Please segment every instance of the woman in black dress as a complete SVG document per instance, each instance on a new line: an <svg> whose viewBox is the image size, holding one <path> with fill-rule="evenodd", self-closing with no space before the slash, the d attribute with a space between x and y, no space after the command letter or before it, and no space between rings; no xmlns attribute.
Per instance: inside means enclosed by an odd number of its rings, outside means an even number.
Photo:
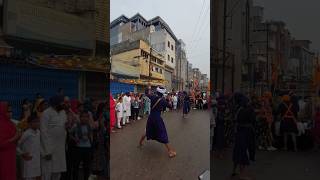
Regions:
<svg viewBox="0 0 320 180"><path fill-rule="evenodd" d="M233 164L234 162L233 176L236 175L236 170L239 165L240 167L240 179L246 180L250 180L246 172L246 167L249 166L250 162L255 160L255 138L254 127L256 115L253 108L249 105L249 101L247 97L239 93L235 99L236 103L239 104L239 108L236 113L236 124L235 143L233 153Z"/></svg>

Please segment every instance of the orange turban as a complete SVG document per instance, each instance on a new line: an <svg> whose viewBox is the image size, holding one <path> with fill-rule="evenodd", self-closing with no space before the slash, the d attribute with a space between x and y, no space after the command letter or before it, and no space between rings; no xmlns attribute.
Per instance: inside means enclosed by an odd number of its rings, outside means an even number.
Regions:
<svg viewBox="0 0 320 180"><path fill-rule="evenodd" d="M284 95L283 97L282 95L282 100L285 102L289 102L290 100L290 96L288 95Z"/></svg>

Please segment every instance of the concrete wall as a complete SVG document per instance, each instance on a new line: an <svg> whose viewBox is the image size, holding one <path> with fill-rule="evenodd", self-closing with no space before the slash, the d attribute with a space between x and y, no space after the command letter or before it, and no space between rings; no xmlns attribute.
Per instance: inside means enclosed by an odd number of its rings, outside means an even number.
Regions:
<svg viewBox="0 0 320 180"><path fill-rule="evenodd" d="M162 30L154 32L151 35L151 41L152 47L156 49L158 51L164 54L165 62L169 67L174 68L175 68L176 64L176 60L175 47L176 47L175 40L171 37L169 33L162 29ZM170 49L168 46L168 42L170 42ZM171 45L173 45L173 50L171 50ZM173 62L171 62L171 58L173 58ZM168 60L168 55L169 57L170 60Z"/></svg>
<svg viewBox="0 0 320 180"><path fill-rule="evenodd" d="M168 71L165 71L164 75L166 82L167 80L167 85L166 83L165 88L168 89L166 90L170 92L172 89L172 73Z"/></svg>

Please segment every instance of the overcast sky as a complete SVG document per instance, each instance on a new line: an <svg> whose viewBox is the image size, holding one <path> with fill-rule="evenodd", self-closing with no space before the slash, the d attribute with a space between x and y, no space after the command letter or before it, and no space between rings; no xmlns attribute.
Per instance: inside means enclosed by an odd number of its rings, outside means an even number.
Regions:
<svg viewBox="0 0 320 180"><path fill-rule="evenodd" d="M210 77L210 7L209 9L210 0L110 0L110 21L112 21L123 14L130 18L134 15L139 12L145 19L149 20L155 16L159 16L166 21L178 39L182 39L186 43L188 61L193 64L193 67L199 68L204 73L208 74Z"/></svg>
<svg viewBox="0 0 320 180"><path fill-rule="evenodd" d="M320 25L318 20L320 16L320 9L319 11L320 4L320 0L254 0L256 4L261 5L265 7L265 17L276 20L280 20L284 21L287 25L292 35L297 39L304 39L312 41L312 48L319 52L320 46Z"/></svg>

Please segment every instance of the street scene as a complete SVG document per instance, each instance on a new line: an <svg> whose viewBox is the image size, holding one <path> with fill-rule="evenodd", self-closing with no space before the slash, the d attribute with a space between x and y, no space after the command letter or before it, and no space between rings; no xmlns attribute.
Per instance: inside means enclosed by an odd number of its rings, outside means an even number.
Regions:
<svg viewBox="0 0 320 180"><path fill-rule="evenodd" d="M108 168L109 149L108 145L109 131L109 116L107 80L106 72L108 71L109 57L108 49L109 45L109 5L108 1L100 0L63 1L55 0L0 0L0 7L0 112L0 180L9 180L39 179L48 180L78 180L91 178L98 179L108 179L109 175Z"/></svg>
<svg viewBox="0 0 320 180"><path fill-rule="evenodd" d="M183 0L173 1L140 1L124 0L120 1L112 0L110 5L111 9L110 18L110 59L111 63L110 84L110 108L113 107L110 118L112 133L110 137L110 179L130 179L134 180L165 179L196 179L204 172L210 169L209 138L209 130L210 114L208 110L210 102L210 78L209 74L210 44L209 18L210 1L203 0L201 4L194 0L185 5ZM188 18L188 10L196 11L196 16ZM177 11L177 6L182 6L183 11ZM172 4L168 8L167 4Z"/></svg>
<svg viewBox="0 0 320 180"><path fill-rule="evenodd" d="M319 177L320 140L320 106L319 90L320 84L319 47L320 43L318 35L319 27L305 19L312 19L319 12L311 10L318 5L316 1L305 3L299 1L247 0L214 0L213 5L213 17L211 42L213 49L211 59L212 98L211 105L211 135L210 139L211 145L211 178L219 180L228 179L258 180L271 179L307 179L313 180ZM316 13L311 15L311 11Z"/></svg>
<svg viewBox="0 0 320 180"><path fill-rule="evenodd" d="M187 119L182 119L181 111L171 112L166 113L162 116L165 121L169 135L170 142L174 147L177 153L177 155L174 160L168 158L165 154L165 149L158 142L147 142L143 148L137 148L139 139L142 133L144 132L147 119L142 119L127 127L121 132L111 134L111 155L110 169L111 175L111 179L139 179L144 180L155 179L159 180L172 179L198 179L199 175L210 167L209 140L209 136L210 134L208 126L209 122L209 113L194 110Z"/></svg>

